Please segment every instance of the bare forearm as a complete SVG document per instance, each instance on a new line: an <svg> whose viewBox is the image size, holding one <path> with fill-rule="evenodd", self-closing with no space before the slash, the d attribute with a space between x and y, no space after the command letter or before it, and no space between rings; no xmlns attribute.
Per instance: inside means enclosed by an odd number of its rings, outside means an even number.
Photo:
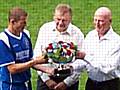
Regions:
<svg viewBox="0 0 120 90"><path fill-rule="evenodd" d="M17 73L22 72L33 66L35 63L34 59L33 61L32 59L31 61L23 63L12 64L7 66L8 69L11 74L13 74Z"/></svg>
<svg viewBox="0 0 120 90"><path fill-rule="evenodd" d="M51 67L44 66L40 64L37 64L32 67L38 70L42 71L49 74L53 74L54 72L54 68L49 68Z"/></svg>
<svg viewBox="0 0 120 90"><path fill-rule="evenodd" d="M24 71L29 68L37 64L44 63L47 61L44 59L44 56L39 56L41 57L36 57L36 58L24 63L17 63L9 65L8 65L7 69L8 67L9 72L13 74L16 73Z"/></svg>

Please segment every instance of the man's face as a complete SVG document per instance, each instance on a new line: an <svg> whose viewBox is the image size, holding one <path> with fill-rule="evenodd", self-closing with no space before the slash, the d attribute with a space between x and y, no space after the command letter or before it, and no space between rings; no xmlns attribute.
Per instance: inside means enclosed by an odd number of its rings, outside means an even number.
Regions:
<svg viewBox="0 0 120 90"><path fill-rule="evenodd" d="M22 16L21 15L20 20L14 22L13 27L14 25L14 29L20 32L22 32L26 25L26 18L28 17Z"/></svg>
<svg viewBox="0 0 120 90"><path fill-rule="evenodd" d="M94 26L98 33L102 35L103 35L107 32L110 27L111 21L109 17L109 16L104 15L97 13L96 13L94 17Z"/></svg>
<svg viewBox="0 0 120 90"><path fill-rule="evenodd" d="M56 26L57 30L61 32L65 31L68 27L68 26L71 21L71 17L69 13L65 13L64 15L60 15L62 14L58 11L59 12L55 12L54 19L55 23L56 21Z"/></svg>

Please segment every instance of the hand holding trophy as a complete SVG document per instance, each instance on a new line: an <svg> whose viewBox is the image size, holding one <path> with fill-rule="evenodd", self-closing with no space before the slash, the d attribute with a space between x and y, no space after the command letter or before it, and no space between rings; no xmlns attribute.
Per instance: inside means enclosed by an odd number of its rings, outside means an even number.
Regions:
<svg viewBox="0 0 120 90"><path fill-rule="evenodd" d="M44 50L42 45L41 47L41 52L42 52L39 56L35 57L34 58L35 62L36 60L36 64L47 63L48 61L47 52L46 54L45 48Z"/></svg>
<svg viewBox="0 0 120 90"><path fill-rule="evenodd" d="M48 61L48 59L47 54L45 54L35 57L36 63L38 64L41 63L39 64L43 63L47 63Z"/></svg>

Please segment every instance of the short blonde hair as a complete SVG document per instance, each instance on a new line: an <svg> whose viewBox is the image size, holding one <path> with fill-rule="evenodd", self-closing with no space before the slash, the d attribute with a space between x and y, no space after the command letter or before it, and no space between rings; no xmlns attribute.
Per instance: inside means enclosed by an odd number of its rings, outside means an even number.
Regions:
<svg viewBox="0 0 120 90"><path fill-rule="evenodd" d="M72 15L72 11L71 7L67 4L58 4L55 9L54 15L58 10L61 14L62 15L66 14L64 13L69 13L71 17Z"/></svg>

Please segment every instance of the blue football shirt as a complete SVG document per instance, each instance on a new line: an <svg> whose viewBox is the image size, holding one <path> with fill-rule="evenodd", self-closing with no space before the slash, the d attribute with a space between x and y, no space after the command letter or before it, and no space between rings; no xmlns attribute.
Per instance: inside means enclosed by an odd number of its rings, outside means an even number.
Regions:
<svg viewBox="0 0 120 90"><path fill-rule="evenodd" d="M1 39L0 37L0 81L5 81L11 83L21 83L26 81L30 79L31 75L30 73L30 69L28 69L22 72L14 74L10 74L7 68L7 65L14 63L23 63L28 61L31 60L32 56L33 58L33 54L32 47L30 39L26 33L24 32L21 33L21 37L19 38L13 37L8 30L4 30L6 31L1 33L3 34L0 34L1 35L5 36Z"/></svg>

